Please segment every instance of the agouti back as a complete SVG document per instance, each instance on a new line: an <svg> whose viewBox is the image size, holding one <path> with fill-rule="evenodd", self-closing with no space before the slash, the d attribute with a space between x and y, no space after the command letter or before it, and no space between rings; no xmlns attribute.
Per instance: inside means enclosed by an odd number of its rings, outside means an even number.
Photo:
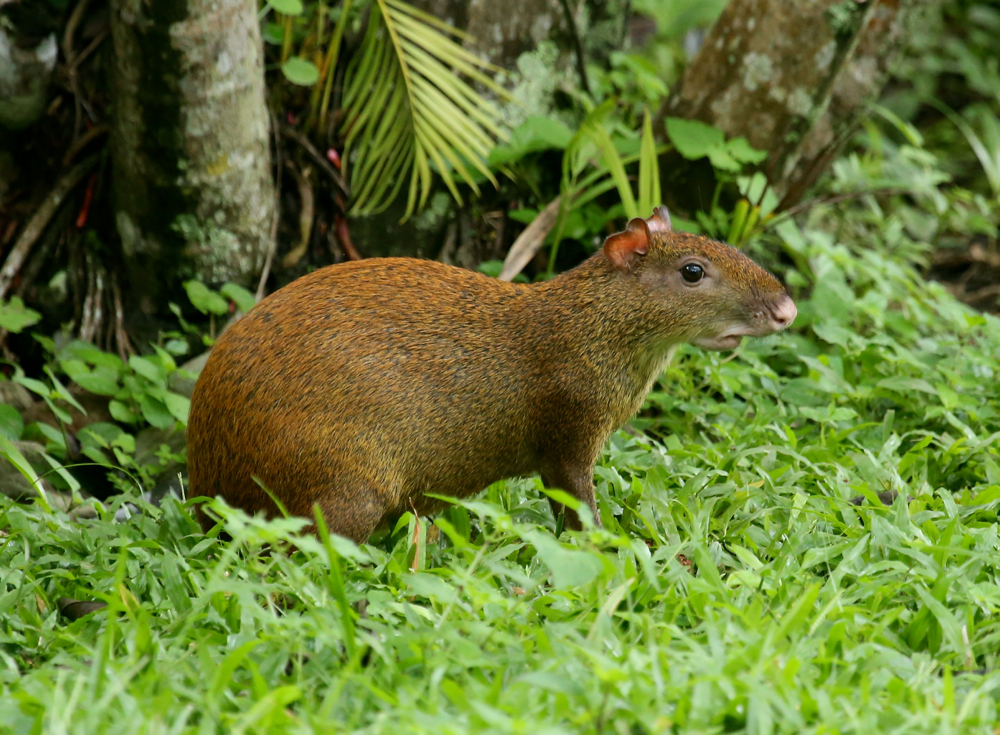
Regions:
<svg viewBox="0 0 1000 735"><path fill-rule="evenodd" d="M361 542L381 525L410 510L429 515L443 505L425 493L464 498L501 479L539 473L546 487L563 490L589 506L598 524L591 469L610 434L635 413L678 343L689 342L707 349L733 349L744 336L764 336L788 327L797 314L793 302L775 278L731 246L673 230L662 206L648 220L632 219L626 231L609 237L602 250L574 269L536 285L511 284L438 262L402 258L362 260L318 269L270 295L224 333L214 347L193 393L188 433L190 496L219 496L248 512L277 513L273 502L253 478L257 477L292 514L310 518L317 502L331 531ZM576 513L566 512L566 527L580 528Z"/></svg>

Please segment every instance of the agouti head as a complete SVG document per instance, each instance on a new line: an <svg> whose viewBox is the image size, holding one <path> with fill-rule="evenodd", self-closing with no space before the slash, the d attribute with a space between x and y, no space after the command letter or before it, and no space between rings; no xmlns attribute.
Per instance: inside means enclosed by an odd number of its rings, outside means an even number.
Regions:
<svg viewBox="0 0 1000 735"><path fill-rule="evenodd" d="M794 321L797 311L794 303L777 279L734 247L699 236L673 231L666 207L657 207L650 219L631 219L625 231L611 236L605 241L604 254L616 269L632 275L634 287L641 291L646 320L666 341L689 342L707 350L725 350L737 347L743 337L762 337L785 329Z"/></svg>

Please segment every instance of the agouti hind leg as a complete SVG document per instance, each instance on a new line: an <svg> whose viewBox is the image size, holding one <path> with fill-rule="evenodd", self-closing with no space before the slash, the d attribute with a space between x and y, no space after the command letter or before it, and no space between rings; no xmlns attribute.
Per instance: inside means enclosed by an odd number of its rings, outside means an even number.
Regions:
<svg viewBox="0 0 1000 735"><path fill-rule="evenodd" d="M330 495L319 501L329 532L349 538L357 543L365 543L383 521L386 509L385 504L379 501L382 493L370 492Z"/></svg>
<svg viewBox="0 0 1000 735"><path fill-rule="evenodd" d="M542 480L546 488L562 490L589 507L596 527L602 527L596 504L595 494L592 475L592 468L588 467L584 470L572 470L564 469L542 472ZM570 530L581 530L582 526L577 512L549 498L549 500L554 516L558 519L559 515L565 513L564 527Z"/></svg>

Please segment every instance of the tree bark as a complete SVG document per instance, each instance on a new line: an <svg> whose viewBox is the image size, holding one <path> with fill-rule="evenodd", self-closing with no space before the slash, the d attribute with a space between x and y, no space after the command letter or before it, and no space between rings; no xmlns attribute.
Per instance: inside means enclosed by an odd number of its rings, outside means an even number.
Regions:
<svg viewBox="0 0 1000 735"><path fill-rule="evenodd" d="M761 167L785 208L792 205L824 169L869 99L880 91L899 41L904 5L900 0L817 0L810 2L779 0L731 0L682 78L679 90L665 108L664 115L702 120L723 130L729 137L744 136L754 147L769 153Z"/></svg>
<svg viewBox="0 0 1000 735"><path fill-rule="evenodd" d="M834 159L857 126L869 103L877 98L888 80L890 68L901 47L908 7L900 0L879 0L873 12L869 16L853 55L848 59L835 80L828 105L812 126L802 143L796 164L785 180L784 195L778 209L786 209L795 205Z"/></svg>
<svg viewBox="0 0 1000 735"><path fill-rule="evenodd" d="M263 52L254 0L190 0L152 3L141 0L111 0L111 24L115 53L113 72L115 115L112 137L116 222L129 272L132 299L146 315L162 310L173 277L196 275L209 282L233 280L247 285L263 263L269 244L274 201L269 142L269 118L264 93Z"/></svg>

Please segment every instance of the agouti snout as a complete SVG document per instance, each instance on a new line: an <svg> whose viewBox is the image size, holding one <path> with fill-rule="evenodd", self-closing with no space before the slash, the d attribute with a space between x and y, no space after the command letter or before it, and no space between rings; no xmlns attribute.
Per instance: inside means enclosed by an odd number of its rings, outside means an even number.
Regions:
<svg viewBox="0 0 1000 735"><path fill-rule="evenodd" d="M531 285L510 284L438 262L399 258L357 261L323 268L297 280L262 301L219 338L193 392L188 434L191 496L217 496L249 512L276 513L274 503L253 478L258 478L293 515L310 517L317 502L331 531L362 542L379 526L409 510L427 515L442 505L427 493L464 498L501 479L538 473L547 487L563 490L589 507L598 524L591 468L610 434L634 414L677 345L686 341L709 350L733 349L743 337L765 336L789 327L797 309L779 282L737 250L699 236L674 231L662 206L648 220L634 219L583 264L547 282ZM580 527L575 513L567 512L567 527Z"/></svg>

